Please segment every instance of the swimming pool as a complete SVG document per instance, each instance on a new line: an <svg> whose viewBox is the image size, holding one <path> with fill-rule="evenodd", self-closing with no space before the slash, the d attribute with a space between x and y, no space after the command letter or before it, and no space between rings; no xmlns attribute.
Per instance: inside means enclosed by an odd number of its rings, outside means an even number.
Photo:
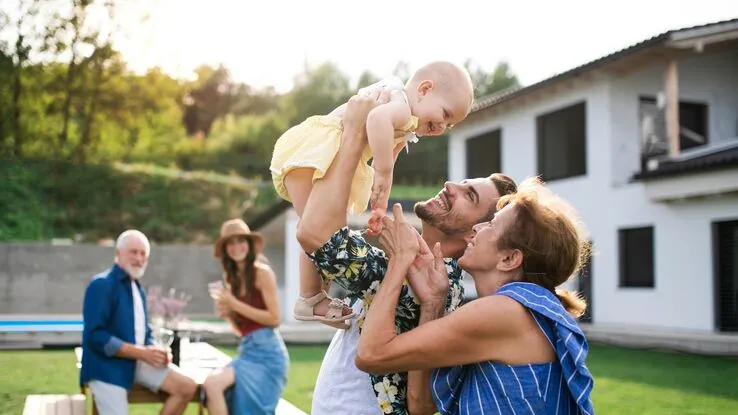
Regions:
<svg viewBox="0 0 738 415"><path fill-rule="evenodd" d="M29 320L4 320L0 319L0 333L18 333L63 332L82 332L83 328L83 320L43 320L39 319Z"/></svg>
<svg viewBox="0 0 738 415"><path fill-rule="evenodd" d="M82 320L77 318L64 319L54 318L42 318L14 319L9 316L6 318L0 316L0 334L7 333L82 333L84 325ZM222 331L231 332L230 326L221 320L211 319L199 319L179 323L182 331Z"/></svg>

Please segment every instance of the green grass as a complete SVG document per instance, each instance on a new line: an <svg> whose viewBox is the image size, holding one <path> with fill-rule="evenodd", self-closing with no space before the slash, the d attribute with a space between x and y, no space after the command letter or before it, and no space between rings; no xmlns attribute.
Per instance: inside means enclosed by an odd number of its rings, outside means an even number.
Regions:
<svg viewBox="0 0 738 415"><path fill-rule="evenodd" d="M424 200L434 197L441 189L443 185L433 186L412 186L396 184L392 186L390 197L395 199Z"/></svg>
<svg viewBox="0 0 738 415"><path fill-rule="evenodd" d="M0 351L0 415L21 415L26 395L33 394L72 394L79 393L78 372L74 364L75 358L72 350L53 350L49 351ZM305 411L310 412L313 389L326 346L289 346L290 363L289 378L283 398ZM151 415L159 413L160 404L136 404L129 407L129 415ZM230 355L235 355L236 349L232 347L221 347L222 351ZM197 414L197 406L193 403L185 414L192 415Z"/></svg>
<svg viewBox="0 0 738 415"><path fill-rule="evenodd" d="M598 414L633 414L646 415L669 414L738 414L738 359L695 356L675 353L634 350L592 345L587 363L595 378L595 386L593 400Z"/></svg>
<svg viewBox="0 0 738 415"><path fill-rule="evenodd" d="M588 361L596 383L593 397L598 415L617 414L659 415L664 414L738 414L738 359L706 357L664 352L633 350L592 344ZM52 351L3 351L0 355L0 414L21 414L26 395L44 393L78 393L77 370L73 365L74 358L71 350ZM312 346L306 347L290 346L289 350L291 361L289 378L284 397L307 413L310 409L313 387L326 346ZM129 412L135 415L156 414L159 405L132 405ZM235 348L222 348L229 355L235 354ZM196 414L196 408L192 404L187 414Z"/></svg>

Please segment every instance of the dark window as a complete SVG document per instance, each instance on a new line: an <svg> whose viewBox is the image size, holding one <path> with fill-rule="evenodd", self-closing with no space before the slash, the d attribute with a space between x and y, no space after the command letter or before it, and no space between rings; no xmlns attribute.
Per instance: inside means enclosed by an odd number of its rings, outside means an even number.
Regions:
<svg viewBox="0 0 738 415"><path fill-rule="evenodd" d="M688 150L706 145L709 141L708 126L708 105L704 103L679 101L680 151ZM645 117L650 117L649 124L650 128L647 137L641 137L643 145L643 156L650 156L668 154L668 141L666 123L665 108L658 108L656 98L649 96L640 96L639 101L639 108L641 116L641 125L644 126Z"/></svg>
<svg viewBox="0 0 738 415"><path fill-rule="evenodd" d="M537 124L538 172L542 175L543 179L548 181L565 178L586 175L586 104L582 102L550 113L538 116L536 120Z"/></svg>
<svg viewBox="0 0 738 415"><path fill-rule="evenodd" d="M708 143L708 105L700 103L679 102L679 109L680 139L680 151L703 146Z"/></svg>
<svg viewBox="0 0 738 415"><path fill-rule="evenodd" d="M501 128L472 138L466 140L466 178L486 177L493 173L501 172Z"/></svg>
<svg viewBox="0 0 738 415"><path fill-rule="evenodd" d="M655 279L654 252L654 244L653 227L644 227L640 228L624 229L619 230L619 253L620 275L620 287L644 287L653 288Z"/></svg>
<svg viewBox="0 0 738 415"><path fill-rule="evenodd" d="M715 314L718 331L738 332L738 220L713 223L713 230L714 242L713 247L714 253L716 278L715 282L716 306Z"/></svg>

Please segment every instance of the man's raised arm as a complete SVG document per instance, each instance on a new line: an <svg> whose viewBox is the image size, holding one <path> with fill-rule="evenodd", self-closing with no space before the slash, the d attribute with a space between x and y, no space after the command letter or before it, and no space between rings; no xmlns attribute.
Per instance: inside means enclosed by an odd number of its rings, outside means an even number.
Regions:
<svg viewBox="0 0 738 415"><path fill-rule="evenodd" d="M342 140L339 150L324 177L315 183L308 199L297 229L297 238L303 249L309 253L314 252L329 240L334 233L346 225L347 210L351 184L362 152L366 144L365 125L368 114L375 106L389 101L389 92L376 92L368 96L355 96L350 99L346 107L343 117L343 130Z"/></svg>

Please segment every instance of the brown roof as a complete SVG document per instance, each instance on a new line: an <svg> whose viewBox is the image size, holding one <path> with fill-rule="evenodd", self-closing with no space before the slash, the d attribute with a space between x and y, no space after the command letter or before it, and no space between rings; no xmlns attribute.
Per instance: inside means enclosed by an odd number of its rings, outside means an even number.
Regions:
<svg viewBox="0 0 738 415"><path fill-rule="evenodd" d="M633 176L633 180L645 180L657 178L671 177L682 174L702 172L738 167L738 146L730 146L725 148L708 153L682 159L668 159L660 161L657 168L650 170L645 169Z"/></svg>

